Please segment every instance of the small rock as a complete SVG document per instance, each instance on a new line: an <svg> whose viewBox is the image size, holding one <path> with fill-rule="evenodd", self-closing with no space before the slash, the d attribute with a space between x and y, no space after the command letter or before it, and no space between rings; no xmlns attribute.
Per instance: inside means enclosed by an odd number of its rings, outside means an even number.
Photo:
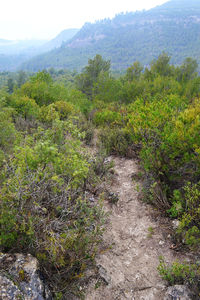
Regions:
<svg viewBox="0 0 200 300"><path fill-rule="evenodd" d="M111 283L111 278L107 272L107 270L101 265L96 266L98 267L99 274L100 278L104 280L104 281L107 285Z"/></svg>
<svg viewBox="0 0 200 300"><path fill-rule="evenodd" d="M192 295L190 291L186 286L182 285L176 285L168 288L164 298L164 300L191 300Z"/></svg>
<svg viewBox="0 0 200 300"><path fill-rule="evenodd" d="M178 227L180 223L180 221L176 219L172 221L172 225L174 230L176 230Z"/></svg>
<svg viewBox="0 0 200 300"><path fill-rule="evenodd" d="M93 196L89 198L90 203L91 202L94 202L95 200L95 198Z"/></svg>
<svg viewBox="0 0 200 300"><path fill-rule="evenodd" d="M159 241L159 245L164 245L165 242L161 240Z"/></svg>
<svg viewBox="0 0 200 300"><path fill-rule="evenodd" d="M108 194L108 199L110 203L115 204L119 201L119 197L118 193L110 192Z"/></svg>
<svg viewBox="0 0 200 300"><path fill-rule="evenodd" d="M107 164L111 162L112 160L112 158L110 157L106 158L105 157L104 164Z"/></svg>

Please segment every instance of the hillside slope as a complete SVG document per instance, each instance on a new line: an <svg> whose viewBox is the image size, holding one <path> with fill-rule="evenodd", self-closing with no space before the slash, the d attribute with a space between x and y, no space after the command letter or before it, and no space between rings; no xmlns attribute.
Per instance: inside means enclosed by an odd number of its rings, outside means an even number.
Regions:
<svg viewBox="0 0 200 300"><path fill-rule="evenodd" d="M163 51L168 52L172 57L172 63L177 64L181 63L183 59L189 56L195 58L200 62L200 34L200 0L172 0L162 5L154 8L147 11L124 13L117 15L113 20L105 19L92 24L87 22L74 37L59 48L55 50L36 57L21 66L25 69L36 71L35 70L53 67L58 68L65 68L81 70L87 64L87 60L99 52L105 58L111 60L113 69L126 69L133 61L138 60L144 64L149 64L151 60L155 58Z"/></svg>
<svg viewBox="0 0 200 300"><path fill-rule="evenodd" d="M79 30L80 29L73 28L71 29L66 29L61 32L53 39L48 42L44 45L43 44L42 50L45 51L49 51L55 48L61 47L60 46L64 43L65 43L73 37Z"/></svg>

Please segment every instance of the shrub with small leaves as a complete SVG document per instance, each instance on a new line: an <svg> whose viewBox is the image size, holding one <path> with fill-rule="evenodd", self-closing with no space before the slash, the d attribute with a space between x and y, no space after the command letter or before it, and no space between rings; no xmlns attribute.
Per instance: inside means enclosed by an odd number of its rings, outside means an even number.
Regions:
<svg viewBox="0 0 200 300"><path fill-rule="evenodd" d="M200 268L199 264L195 263L194 264L187 262L181 263L177 261L174 262L170 265L165 262L163 257L160 257L160 262L158 266L158 271L161 277L168 282L169 285L182 284L188 284L191 288L191 290L195 291L197 295L200 293Z"/></svg>
<svg viewBox="0 0 200 300"><path fill-rule="evenodd" d="M182 238L185 244L194 249L199 249L200 245L200 183L195 184L189 183L184 187L184 197L182 202L182 206L184 210L180 218L180 224L177 231L178 233Z"/></svg>

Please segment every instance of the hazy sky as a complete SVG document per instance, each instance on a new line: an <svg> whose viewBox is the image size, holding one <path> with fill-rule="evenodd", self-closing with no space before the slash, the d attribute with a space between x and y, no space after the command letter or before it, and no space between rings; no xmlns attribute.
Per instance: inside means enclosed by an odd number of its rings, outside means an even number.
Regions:
<svg viewBox="0 0 200 300"><path fill-rule="evenodd" d="M0 13L0 38L9 39L50 39L56 36L61 31L68 28L79 28L86 22L93 22L97 20L109 17L114 17L115 13L147 9L162 4L168 0L97 0L99 1L91 0L14 0L1 0Z"/></svg>

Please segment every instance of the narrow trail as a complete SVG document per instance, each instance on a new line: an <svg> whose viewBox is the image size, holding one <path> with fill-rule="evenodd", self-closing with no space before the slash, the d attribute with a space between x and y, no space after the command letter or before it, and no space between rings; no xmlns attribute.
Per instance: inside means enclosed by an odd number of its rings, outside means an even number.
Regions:
<svg viewBox="0 0 200 300"><path fill-rule="evenodd" d="M137 162L131 159L112 157L115 165L115 178L109 188L113 192L119 194L119 200L116 206L105 202L105 210L110 213L108 223L104 234L102 251L97 257L96 262L100 272L105 282L99 285L97 280L93 279L88 286L85 299L88 300L151 300L163 300L166 288L165 284L159 276L157 271L157 267L159 262L159 256L164 256L166 261L171 262L177 259L186 259L186 257L182 257L181 254L170 249L171 242L167 232L167 221L161 218L157 221L152 207L138 200L138 188L139 182L132 181L132 175L138 173L138 167Z"/></svg>

